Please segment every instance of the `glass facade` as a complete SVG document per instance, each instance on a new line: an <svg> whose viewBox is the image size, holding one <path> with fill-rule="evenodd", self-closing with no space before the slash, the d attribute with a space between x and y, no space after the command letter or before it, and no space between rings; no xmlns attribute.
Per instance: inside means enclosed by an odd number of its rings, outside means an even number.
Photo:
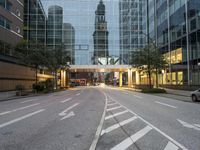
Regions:
<svg viewBox="0 0 200 150"><path fill-rule="evenodd" d="M199 27L200 21L200 0L160 0L152 1L154 0L149 0L149 18L150 22L149 24L150 32L149 32L152 38L156 39L157 44L160 48L165 57L167 61L169 66L167 70L166 69L167 75L167 80L166 84L181 84L200 85L200 49L199 45L200 39L200 25Z"/></svg>
<svg viewBox="0 0 200 150"><path fill-rule="evenodd" d="M61 0L57 1L53 0L26 0L26 4L25 8L28 8L25 12L25 17L32 17L33 19L30 18L26 20L26 24L28 24L24 27L30 30L29 36L25 32L26 39L37 41L42 41L42 35L46 36L43 41L48 47L53 48L66 47L64 48L72 58L71 64L84 65L94 64L94 57L96 53L101 51L101 47L104 47L106 49L106 53L105 57L109 57L108 61L112 58L118 59L120 54L119 37L119 1L113 0L108 1L96 0L89 0L85 1L81 0ZM98 24L96 19L102 16L97 14L98 6L102 2L105 8L105 12L103 15L103 21L99 20ZM39 28L44 33L42 34L35 33ZM39 22L42 24L38 27L37 25ZM32 3L41 4L39 5L33 5ZM100 43L106 43L104 46ZM44 21L39 21L39 18ZM98 32L103 29L103 32ZM31 28L27 26L33 26ZM95 30L97 34L95 36ZM41 10L41 13L38 12Z"/></svg>
<svg viewBox="0 0 200 150"><path fill-rule="evenodd" d="M119 10L120 32L120 56L121 64L134 64L133 59L134 53L136 52L146 44L145 42L146 36L146 1L144 0L139 0L141 1L135 0L120 0L119 5Z"/></svg>

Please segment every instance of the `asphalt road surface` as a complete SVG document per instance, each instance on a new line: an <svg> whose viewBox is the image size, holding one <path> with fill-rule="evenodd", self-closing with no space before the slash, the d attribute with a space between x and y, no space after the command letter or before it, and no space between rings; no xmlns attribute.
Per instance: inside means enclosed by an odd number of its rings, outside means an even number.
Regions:
<svg viewBox="0 0 200 150"><path fill-rule="evenodd" d="M179 150L183 149L194 150L200 150L200 105L197 103L192 103L180 101L174 99L145 94L108 87L81 87L74 90L61 92L34 97L19 99L8 101L0 102L0 150L95 150L157 150Z"/></svg>

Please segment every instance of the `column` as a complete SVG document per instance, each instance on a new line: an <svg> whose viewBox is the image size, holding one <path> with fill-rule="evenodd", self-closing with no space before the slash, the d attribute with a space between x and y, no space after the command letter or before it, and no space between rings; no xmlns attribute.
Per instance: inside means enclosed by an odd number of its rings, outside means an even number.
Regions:
<svg viewBox="0 0 200 150"><path fill-rule="evenodd" d="M123 79L122 72L119 72L119 87L122 87L123 85Z"/></svg>
<svg viewBox="0 0 200 150"><path fill-rule="evenodd" d="M132 77L133 79L132 74L132 69L128 69L128 87L131 88L132 86Z"/></svg>
<svg viewBox="0 0 200 150"><path fill-rule="evenodd" d="M136 85L139 85L140 83L140 75L138 70L136 70Z"/></svg>

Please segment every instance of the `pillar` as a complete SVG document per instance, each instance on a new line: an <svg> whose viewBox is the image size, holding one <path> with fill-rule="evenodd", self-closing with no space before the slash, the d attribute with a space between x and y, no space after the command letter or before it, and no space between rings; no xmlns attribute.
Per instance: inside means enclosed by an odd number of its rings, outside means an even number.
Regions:
<svg viewBox="0 0 200 150"><path fill-rule="evenodd" d="M138 70L136 70L136 85L139 85L140 83L140 75Z"/></svg>
<svg viewBox="0 0 200 150"><path fill-rule="evenodd" d="M119 72L119 87L122 87L123 85L123 79L122 72Z"/></svg>
<svg viewBox="0 0 200 150"><path fill-rule="evenodd" d="M132 78L133 80L132 73L132 69L128 69L128 87L131 88L132 86Z"/></svg>

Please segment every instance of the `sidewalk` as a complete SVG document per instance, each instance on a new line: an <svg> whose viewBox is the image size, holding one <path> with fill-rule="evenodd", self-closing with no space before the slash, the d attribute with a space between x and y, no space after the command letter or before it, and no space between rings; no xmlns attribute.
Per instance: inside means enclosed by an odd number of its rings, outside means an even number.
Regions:
<svg viewBox="0 0 200 150"><path fill-rule="evenodd" d="M192 91L178 90L170 89L166 89L165 87L165 89L169 95L170 94L182 96L190 97L190 95Z"/></svg>

